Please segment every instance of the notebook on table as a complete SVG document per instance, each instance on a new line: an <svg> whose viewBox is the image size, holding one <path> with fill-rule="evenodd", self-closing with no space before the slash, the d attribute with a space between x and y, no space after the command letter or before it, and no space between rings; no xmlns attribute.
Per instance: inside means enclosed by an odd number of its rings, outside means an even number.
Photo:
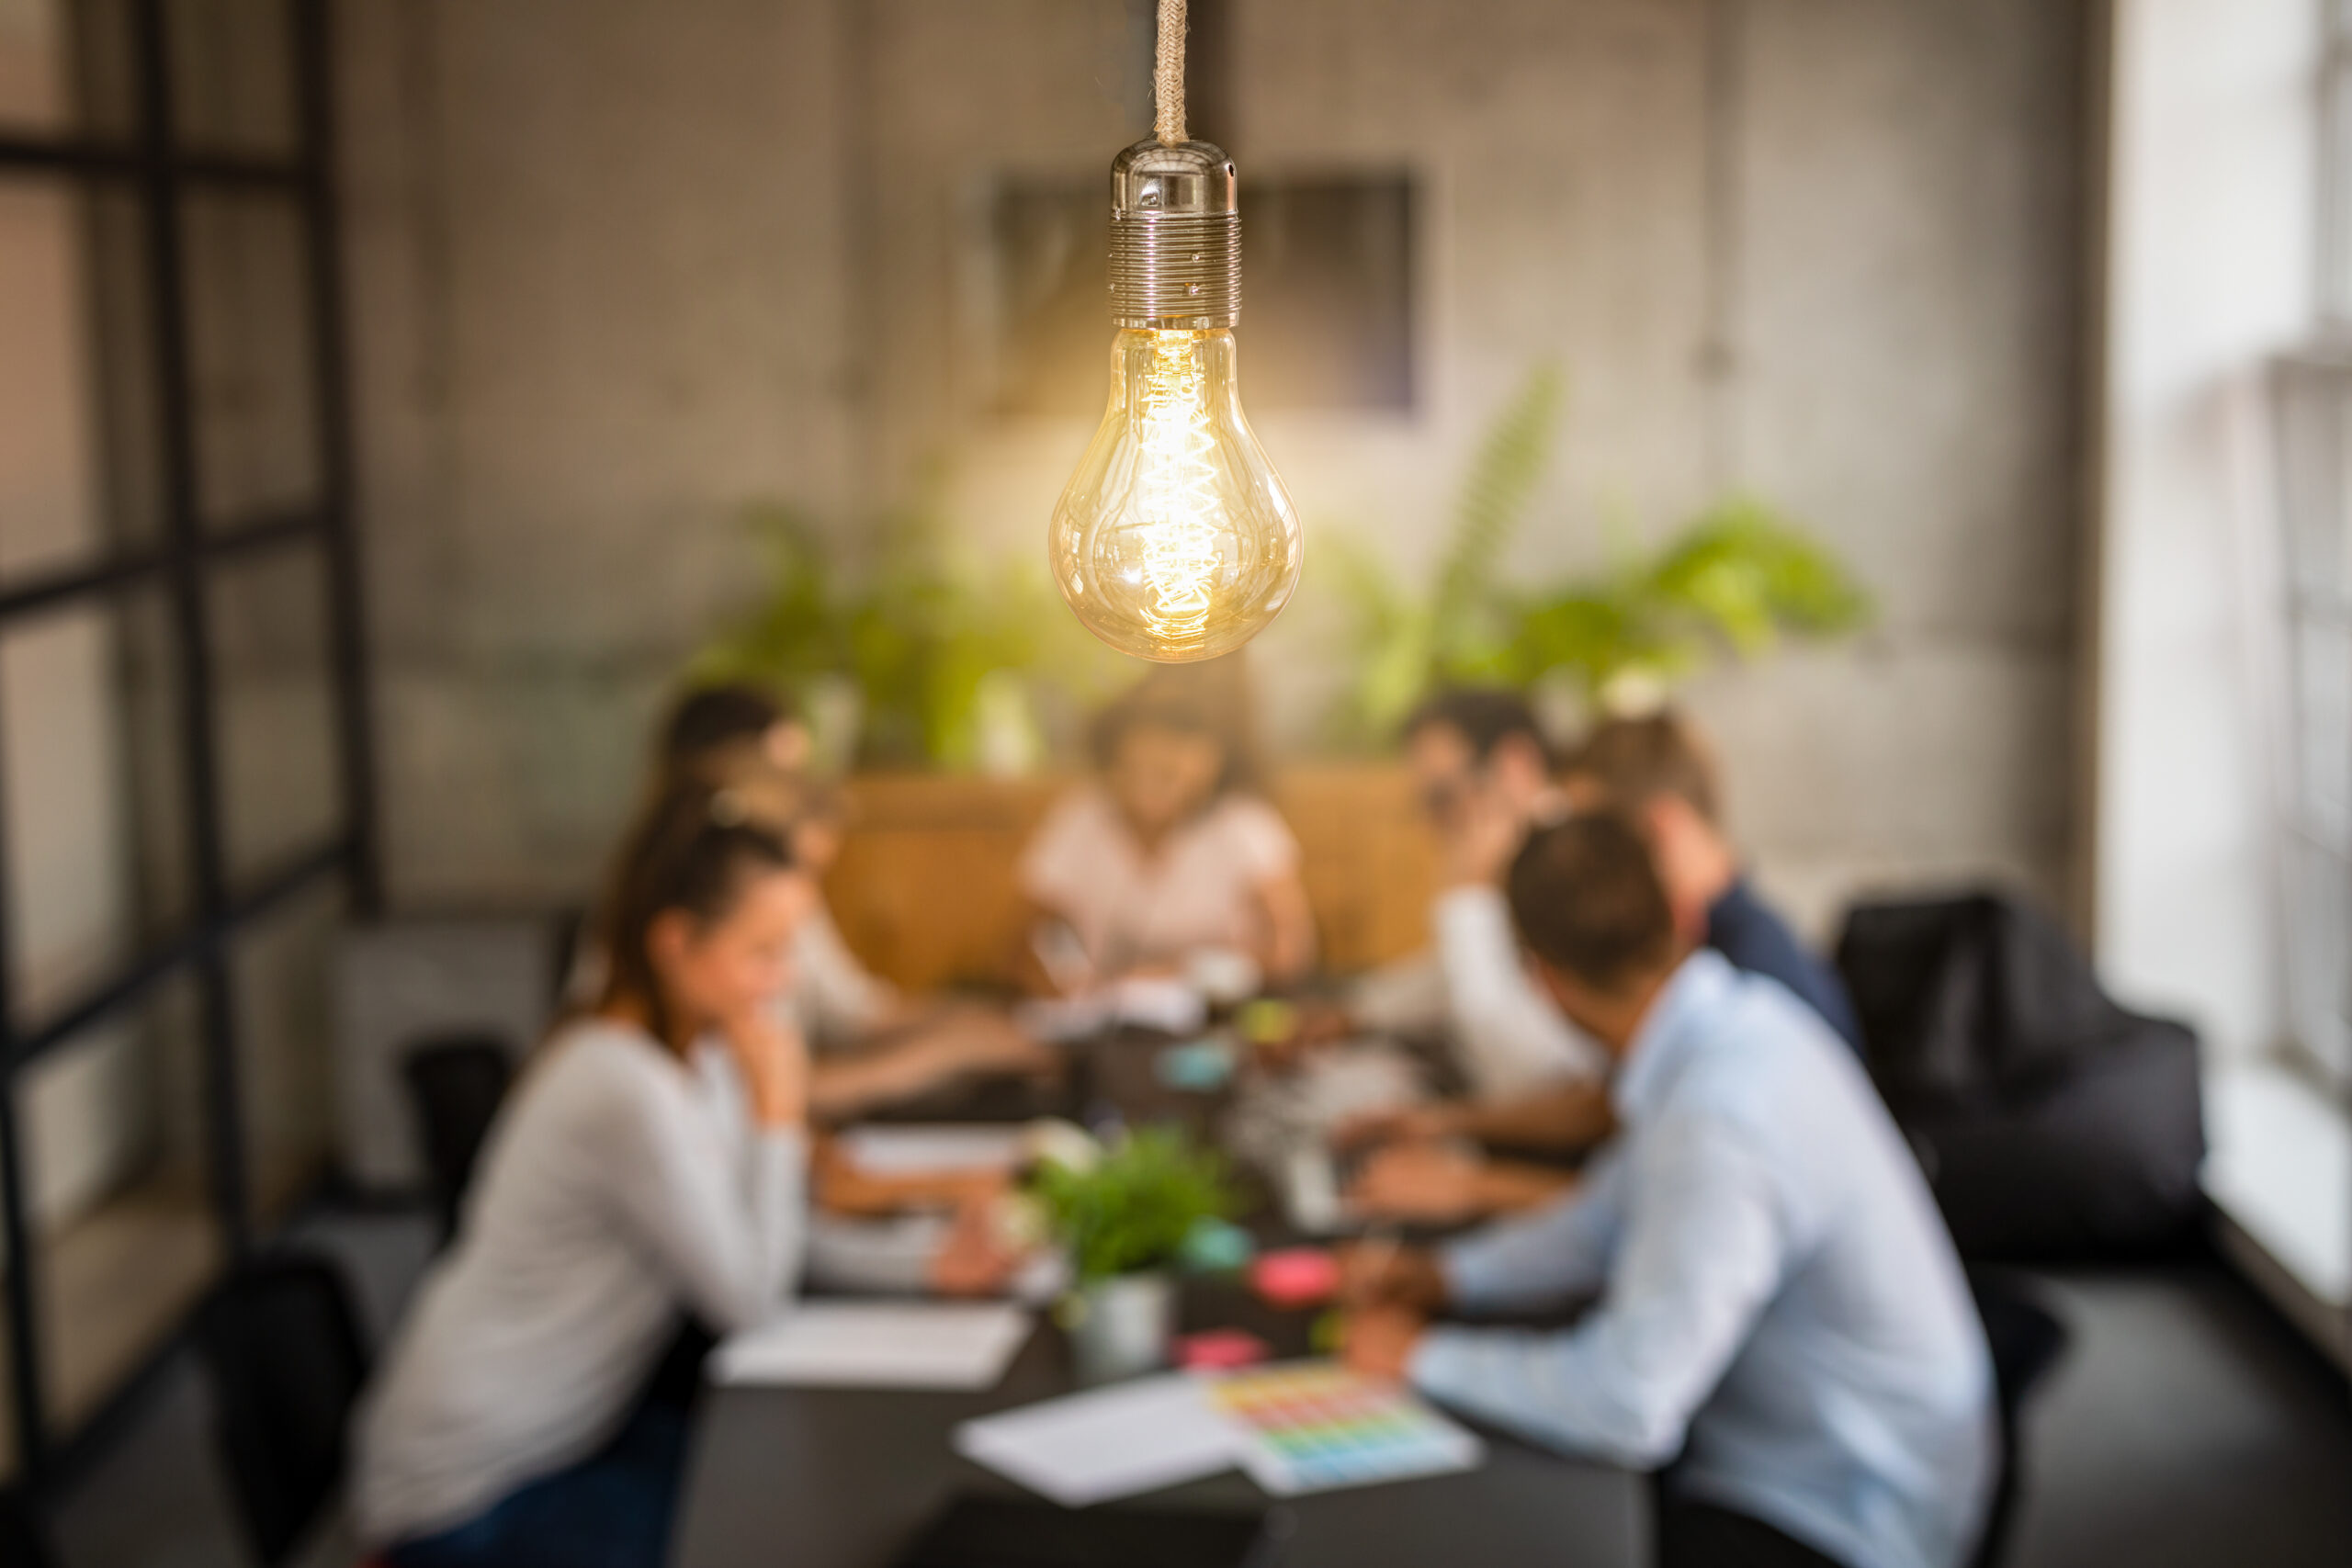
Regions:
<svg viewBox="0 0 2352 1568"><path fill-rule="evenodd" d="M718 1383L813 1386L973 1390L994 1387L1031 1331L1031 1314L1013 1304L883 1301L803 1301L777 1321L723 1341L713 1357L712 1375Z"/></svg>

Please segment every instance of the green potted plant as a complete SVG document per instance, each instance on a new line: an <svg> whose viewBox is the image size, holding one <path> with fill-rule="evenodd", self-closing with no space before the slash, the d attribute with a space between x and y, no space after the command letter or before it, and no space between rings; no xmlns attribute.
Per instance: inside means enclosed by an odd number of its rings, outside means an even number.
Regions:
<svg viewBox="0 0 2352 1568"><path fill-rule="evenodd" d="M836 770L858 763L1001 773L1029 771L1041 759L1040 698L1083 705L1117 679L1120 661L1075 624L1046 580L1041 551L981 554L958 547L943 512L944 481L936 472L925 476L911 503L849 529L826 530L801 510L769 501L746 506L742 520L767 560L763 592L693 657L685 673L691 683L746 680L792 693L812 717L820 763Z"/></svg>
<svg viewBox="0 0 2352 1568"><path fill-rule="evenodd" d="M1175 1321L1174 1269L1200 1231L1227 1218L1238 1206L1225 1162L1216 1151L1197 1147L1176 1128L1143 1128L1124 1133L1106 1148L1081 1139L1063 1140L1042 1152L1028 1183L1044 1231L1068 1253L1074 1281L1060 1311L1081 1380L1105 1382L1162 1366Z"/></svg>
<svg viewBox="0 0 2352 1568"><path fill-rule="evenodd" d="M1501 569L1507 548L1525 520L1549 461L1563 389L1556 370L1540 366L1492 425L1464 479L1442 555L1424 591L1407 587L1374 554L1340 534L1318 542L1352 624L1355 679L1332 723L1336 739L1353 749L1383 745L1415 703L1438 683L1471 682L1570 688L1589 712L1640 709L1724 653L1746 660L1768 653L1784 635L1826 639L1856 631L1871 618L1868 596L1833 553L1765 502L1736 494L1708 507L1655 547L1618 537L1601 567L1546 584L1519 586Z"/></svg>

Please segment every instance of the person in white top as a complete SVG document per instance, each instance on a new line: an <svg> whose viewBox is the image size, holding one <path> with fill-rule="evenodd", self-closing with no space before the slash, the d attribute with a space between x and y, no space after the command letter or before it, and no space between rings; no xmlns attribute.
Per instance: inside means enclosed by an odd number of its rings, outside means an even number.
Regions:
<svg viewBox="0 0 2352 1568"><path fill-rule="evenodd" d="M1404 728L1407 758L1427 815L1439 834L1441 890L1431 908L1431 926L1444 986L1445 1013L1473 1092L1480 1098L1502 1099L1564 1079L1589 1079L1602 1073L1606 1056L1543 995L1524 964L1499 885L1501 872L1532 827L1565 817L1568 804L1553 781L1551 752L1526 699L1516 691L1469 687L1440 692L1419 707Z"/></svg>
<svg viewBox="0 0 2352 1568"><path fill-rule="evenodd" d="M1344 1008L1308 1021L1309 1032L1328 1038L1362 1032L1444 1034L1474 1106L1503 1105L1563 1086L1597 1084L1606 1070L1606 1055L1543 994L1525 966L1499 886L1502 871L1531 829L1566 815L1568 803L1553 780L1551 752L1530 705L1517 691L1460 686L1439 692L1413 712L1402 729L1406 758L1439 848L1440 890L1431 907L1432 950L1360 980ZM1437 1120L1448 1108L1362 1118L1340 1134L1344 1145L1388 1145L1365 1159L1348 1194L1351 1204L1366 1215L1445 1224L1549 1201L1566 1182L1558 1169L1480 1160L1444 1140Z"/></svg>
<svg viewBox="0 0 2352 1568"><path fill-rule="evenodd" d="M1303 976L1315 957L1314 924L1300 874L1297 842L1278 813L1261 796L1243 667L1230 659L1156 670L1097 716L1089 739L1100 778L1058 800L1035 834L1020 863L1019 884L1030 905L1029 947L1020 962L1023 976L1039 991L1075 992L1131 975L1180 972L1204 953L1238 954L1250 962L1263 983L1280 985Z"/></svg>
<svg viewBox="0 0 2352 1568"><path fill-rule="evenodd" d="M594 1009L559 1028L530 1063L494 1127L454 1247L435 1264L362 1404L354 1431L354 1502L361 1533L395 1568L461 1568L480 1564L653 1568L662 1557L684 1439L684 1412L639 1398L684 1313L721 1334L752 1326L787 1309L797 1289L805 1239L807 1057L800 1039L778 1022L771 1004L788 981L794 939L816 898L775 815L753 789L675 783L651 802L625 843L606 910L607 973Z"/></svg>

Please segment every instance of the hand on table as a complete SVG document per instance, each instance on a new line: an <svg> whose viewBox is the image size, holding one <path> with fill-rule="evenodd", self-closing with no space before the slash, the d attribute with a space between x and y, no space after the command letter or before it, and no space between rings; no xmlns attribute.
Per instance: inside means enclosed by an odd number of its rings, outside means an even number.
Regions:
<svg viewBox="0 0 2352 1568"><path fill-rule="evenodd" d="M819 1205L828 1211L851 1215L878 1216L917 1210L964 1209L974 1204L991 1203L1010 1188L1011 1176L1001 1168L988 1167L946 1169L910 1174L877 1174L865 1171L846 1156L837 1140L825 1137L818 1145L814 1165Z"/></svg>
<svg viewBox="0 0 2352 1568"><path fill-rule="evenodd" d="M1334 1146L1345 1152L1381 1144L1433 1140L1451 1135L1453 1130L1451 1107L1432 1104L1391 1108L1357 1113L1339 1122L1329 1136Z"/></svg>
<svg viewBox="0 0 2352 1568"><path fill-rule="evenodd" d="M1448 1292L1443 1274L1433 1257L1424 1249L1399 1247L1392 1243L1374 1241L1351 1244L1337 1250L1336 1258L1340 1269L1339 1297L1351 1307L1391 1306L1423 1314L1434 1312L1445 1303Z"/></svg>
<svg viewBox="0 0 2352 1568"><path fill-rule="evenodd" d="M1061 1059L1051 1048L1025 1034L1001 1012L974 1009L956 1011L942 1021L939 1033L930 1051L929 1066L943 1075L1000 1073L1046 1077L1058 1070Z"/></svg>
<svg viewBox="0 0 2352 1568"><path fill-rule="evenodd" d="M1350 1369L1364 1376L1397 1382L1405 1382L1411 1357L1426 1326L1422 1314L1400 1306L1380 1305L1350 1312L1341 1328L1341 1358Z"/></svg>
<svg viewBox="0 0 2352 1568"><path fill-rule="evenodd" d="M959 1204L953 1225L931 1263L928 1280L933 1290L944 1296L965 1297L1001 1294L1025 1259L1025 1251L1005 1242L993 1198Z"/></svg>
<svg viewBox="0 0 2352 1568"><path fill-rule="evenodd" d="M1371 1155L1345 1194L1351 1210L1364 1217L1441 1224L1453 1224L1483 1216L1496 1206L1487 1187L1486 1163L1481 1156L1447 1144L1419 1142L1391 1145Z"/></svg>

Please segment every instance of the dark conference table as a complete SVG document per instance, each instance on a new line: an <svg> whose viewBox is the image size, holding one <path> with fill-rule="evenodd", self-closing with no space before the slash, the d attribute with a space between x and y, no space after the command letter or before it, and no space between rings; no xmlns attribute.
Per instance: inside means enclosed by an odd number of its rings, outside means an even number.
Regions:
<svg viewBox="0 0 2352 1568"><path fill-rule="evenodd" d="M705 1390L672 1561L681 1568L886 1568L930 1514L960 1490L1027 1496L1017 1485L953 1453L948 1434L962 1419L1067 1393L1073 1387L1059 1332L1042 1323L997 1388L980 1393L731 1387ZM1475 1472L1272 1501L1236 1472L1132 1499L1155 1507L1287 1507L1295 1520L1282 1568L1636 1568L1650 1562L1648 1481L1634 1472L1554 1456L1487 1430L1487 1461Z"/></svg>
<svg viewBox="0 0 2352 1568"><path fill-rule="evenodd" d="M932 1513L960 1491L1029 1497L1022 1487L954 1453L949 1434L963 1419L1070 1393L1076 1388L1063 1336L1043 1316L997 1388L978 1393L710 1386L703 1393L672 1558L678 1568L887 1568ZM1637 1568L1652 1561L1650 1483L1645 1475L1602 1463L1563 1458L1485 1428L1486 1462L1473 1472L1272 1501L1237 1471L1124 1501L1152 1507L1288 1508L1295 1523L1282 1568ZM1172 1095L1154 1081L1150 1065L1160 1041L1104 1040L1076 1053L1077 1078L1046 1102L982 1103L968 1096L902 1111L905 1120L1015 1120L1096 1098L1119 1103L1138 1120L1180 1122L1208 1137L1227 1097ZM1312 1313L1275 1311L1235 1283L1193 1280L1183 1289L1180 1330L1230 1325L1258 1333L1282 1359L1306 1355Z"/></svg>

